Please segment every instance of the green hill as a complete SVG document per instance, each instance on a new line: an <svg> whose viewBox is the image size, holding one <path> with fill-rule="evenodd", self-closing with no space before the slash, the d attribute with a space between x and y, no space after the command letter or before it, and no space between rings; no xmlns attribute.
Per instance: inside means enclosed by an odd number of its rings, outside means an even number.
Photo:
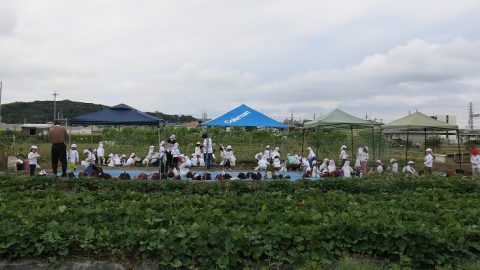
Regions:
<svg viewBox="0 0 480 270"><path fill-rule="evenodd" d="M45 123L53 120L53 101L36 101L32 102L15 102L2 105L2 121L5 123ZM84 114L100 110L108 106L100 104L86 103L67 100L57 101L57 112L60 112L63 116L63 118L70 118ZM158 112L148 113L166 120L169 123L183 123L197 120L194 117L182 115L169 115Z"/></svg>

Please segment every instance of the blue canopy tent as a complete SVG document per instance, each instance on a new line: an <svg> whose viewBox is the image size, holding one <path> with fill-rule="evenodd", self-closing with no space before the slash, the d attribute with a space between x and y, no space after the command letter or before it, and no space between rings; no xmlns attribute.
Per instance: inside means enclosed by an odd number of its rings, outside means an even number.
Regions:
<svg viewBox="0 0 480 270"><path fill-rule="evenodd" d="M284 128L288 128L288 125L284 124L273 119L243 104L238 107L224 114L202 124L202 126L206 126L208 127L212 126L223 127L263 127Z"/></svg>
<svg viewBox="0 0 480 270"><path fill-rule="evenodd" d="M108 108L95 112L90 113L75 117L71 118L71 124L76 125L80 125L84 124L89 125L159 125L163 124L163 120L158 118L139 111L125 104L120 104L115 106Z"/></svg>
<svg viewBox="0 0 480 270"><path fill-rule="evenodd" d="M127 125L158 126L159 150L160 148L160 126L164 124L164 120L147 114L143 112L137 110L125 104L118 104L118 105L94 112L71 118L71 124L74 125Z"/></svg>

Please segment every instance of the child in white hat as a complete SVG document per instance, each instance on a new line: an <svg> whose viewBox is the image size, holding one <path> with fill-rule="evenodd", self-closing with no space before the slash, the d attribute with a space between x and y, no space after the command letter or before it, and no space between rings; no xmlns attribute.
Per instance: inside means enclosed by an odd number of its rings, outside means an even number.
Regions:
<svg viewBox="0 0 480 270"><path fill-rule="evenodd" d="M38 149L36 145L32 145L29 152L28 156L30 171L30 176L34 176L36 167L37 167L38 159L40 156L38 152Z"/></svg>
<svg viewBox="0 0 480 270"><path fill-rule="evenodd" d="M395 174L398 173L398 165L397 161L393 158L391 158L390 161L390 171Z"/></svg>
<svg viewBox="0 0 480 270"><path fill-rule="evenodd" d="M414 163L413 161L408 161L407 166L404 167L402 171L403 171L404 174L409 175L418 175L417 171L415 170Z"/></svg>
<svg viewBox="0 0 480 270"><path fill-rule="evenodd" d="M425 158L424 159L424 163L426 171L426 173L431 174L432 174L432 170L434 159L433 153L431 148L427 148L425 152L426 152Z"/></svg>
<svg viewBox="0 0 480 270"><path fill-rule="evenodd" d="M68 154L68 159L69 165L68 165L70 172L75 172L76 170L76 166L79 162L80 161L79 154L77 150L77 145L72 143L71 148Z"/></svg>
<svg viewBox="0 0 480 270"><path fill-rule="evenodd" d="M347 161L348 156L346 152L347 147L346 145L342 145L340 149L340 153L339 158L341 160L342 164L342 166L344 165L345 161Z"/></svg>

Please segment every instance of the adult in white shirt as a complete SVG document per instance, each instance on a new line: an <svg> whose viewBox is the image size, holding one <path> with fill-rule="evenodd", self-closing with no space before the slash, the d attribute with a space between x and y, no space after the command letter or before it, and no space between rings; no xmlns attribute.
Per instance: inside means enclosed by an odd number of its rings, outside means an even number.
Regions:
<svg viewBox="0 0 480 270"><path fill-rule="evenodd" d="M478 150L475 148L473 148L471 152L471 156L472 172L472 176L474 176L479 175L480 171L480 156Z"/></svg>
<svg viewBox="0 0 480 270"><path fill-rule="evenodd" d="M426 149L426 154L424 158L424 163L426 171L426 173L431 174L432 174L432 170L434 159L434 158L431 147Z"/></svg>
<svg viewBox="0 0 480 270"><path fill-rule="evenodd" d="M203 143L203 147L204 159L206 167L207 170L211 168L213 157L213 142L212 140L207 133L204 133L202 136L203 140L204 139Z"/></svg>
<svg viewBox="0 0 480 270"><path fill-rule="evenodd" d="M347 161L348 156L346 152L347 147L346 145L342 145L340 149L340 153L339 158L340 159L342 163L342 168L345 162L346 161Z"/></svg>

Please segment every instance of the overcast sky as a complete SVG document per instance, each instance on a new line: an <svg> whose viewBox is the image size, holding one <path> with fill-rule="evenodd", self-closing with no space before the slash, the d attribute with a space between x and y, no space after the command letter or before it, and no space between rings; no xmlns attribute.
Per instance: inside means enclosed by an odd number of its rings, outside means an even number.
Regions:
<svg viewBox="0 0 480 270"><path fill-rule="evenodd" d="M211 117L244 103L280 120L291 115L312 118L337 107L360 117L368 116L388 122L416 110L431 114L456 114L461 128L466 126L469 101L474 102L476 111L480 113L480 0L440 1L405 0L399 1L374 0L350 1L292 0L251 1L208 0L136 1L0 0L0 79L4 83L2 103L52 99L53 90L58 90L59 98L110 105L125 103L144 111L160 111L171 114L191 114L198 117L205 111Z"/></svg>

